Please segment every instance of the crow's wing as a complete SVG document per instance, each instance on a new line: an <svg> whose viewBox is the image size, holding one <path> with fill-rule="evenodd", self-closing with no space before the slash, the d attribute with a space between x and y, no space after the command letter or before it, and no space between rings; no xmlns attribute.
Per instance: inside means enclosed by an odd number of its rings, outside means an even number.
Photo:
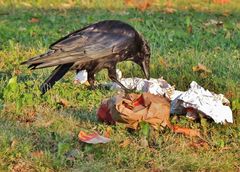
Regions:
<svg viewBox="0 0 240 172"><path fill-rule="evenodd" d="M89 29L86 29L68 36L63 39L50 47L50 50L44 55L30 59L26 63L31 65L38 64L33 68L42 68L59 65L78 62L78 63L83 62L88 62L88 61L100 59L104 57L119 53L133 46L134 44L134 36L125 34L124 35L124 31L119 33L110 32L106 31L101 31Z"/></svg>

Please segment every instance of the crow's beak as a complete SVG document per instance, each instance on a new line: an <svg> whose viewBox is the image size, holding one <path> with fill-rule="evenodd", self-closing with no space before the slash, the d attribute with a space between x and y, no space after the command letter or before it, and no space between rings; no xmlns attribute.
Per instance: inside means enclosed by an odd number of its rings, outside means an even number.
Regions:
<svg viewBox="0 0 240 172"><path fill-rule="evenodd" d="M149 63L146 63L146 60L143 60L141 66L142 69L144 73L146 78L149 80L150 78L150 72Z"/></svg>

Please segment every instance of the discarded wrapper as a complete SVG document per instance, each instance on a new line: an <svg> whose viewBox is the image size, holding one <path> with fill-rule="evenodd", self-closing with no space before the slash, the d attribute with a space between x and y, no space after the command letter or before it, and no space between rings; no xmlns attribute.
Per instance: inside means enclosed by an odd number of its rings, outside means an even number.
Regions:
<svg viewBox="0 0 240 172"><path fill-rule="evenodd" d="M225 121L230 122L228 123L233 123L232 111L231 111L230 107L223 104L223 103L228 104L228 100L221 95L214 94L198 85L194 80L190 85L190 86L189 90L180 94L172 101L171 106L171 113L173 113L182 114L187 108L191 108L196 110L201 113L212 118L216 123L225 123Z"/></svg>
<svg viewBox="0 0 240 172"><path fill-rule="evenodd" d="M112 140L106 137L102 136L101 136L97 133L87 134L83 131L80 131L78 137L80 141L91 144L107 143L111 141Z"/></svg>
<svg viewBox="0 0 240 172"><path fill-rule="evenodd" d="M157 79L152 78L149 80L135 77L133 78L121 78L122 75L120 70L117 70L118 77L120 81L126 88L131 89L135 89L138 91L148 92L152 94L167 97L171 102L171 114L186 114L187 117L194 118L196 117L197 113L201 113L213 119L217 123L224 123L226 122L233 123L232 111L228 105L230 104L229 100L225 98L222 94L216 94L204 89L200 86L194 81L190 84L190 89L185 92L181 91L175 90L174 86L171 86L168 82L161 78ZM82 83L86 81L87 75L87 71L80 71L76 76ZM105 85L113 89L122 89L117 83L111 82ZM114 120L108 120L114 123ZM110 118L110 116L107 117Z"/></svg>
<svg viewBox="0 0 240 172"><path fill-rule="evenodd" d="M130 89L135 89L139 91L149 92L156 95L163 95L171 100L171 114L187 114L187 112L189 117L189 108L192 114L201 113L213 119L217 123L224 123L226 122L233 123L232 111L228 105L230 104L229 100L225 98L222 94L216 94L209 91L200 86L194 81L190 84L190 89L185 92L176 90L162 78L158 79L152 79L148 80L139 78L122 78L120 82L124 84L124 86ZM122 89L115 83L111 84L111 88Z"/></svg>
<svg viewBox="0 0 240 172"><path fill-rule="evenodd" d="M104 100L100 106L97 113L98 119L101 121L110 124L125 123L127 128L138 129L141 122L145 122L150 124L154 129L161 129L165 127L170 128L173 132L180 133L193 137L196 136L200 137L200 133L198 130L187 128L183 128L175 125L171 125L169 118L170 114L170 104L168 99L162 96L153 95L149 93L137 94L131 93L133 94L128 94L124 96L120 95Z"/></svg>
<svg viewBox="0 0 240 172"><path fill-rule="evenodd" d="M74 83L77 84L82 84L86 82L87 82L88 76L88 74L86 70L80 70L76 75L74 78ZM117 77L118 79L122 78L122 72L118 69L116 69Z"/></svg>
<svg viewBox="0 0 240 172"><path fill-rule="evenodd" d="M77 84L78 83L82 84L86 82L87 82L88 74L86 70L82 70L78 72L74 79L74 83Z"/></svg>
<svg viewBox="0 0 240 172"><path fill-rule="evenodd" d="M162 78L156 79L152 78L149 80L135 77L133 78L121 78L120 81L126 88L130 89L134 89L137 91L149 92L150 93L156 95L163 95L168 98L170 99L170 98L173 93L175 88L168 83L163 79ZM111 89L121 89L121 87L116 83L111 83L107 84L109 85Z"/></svg>
<svg viewBox="0 0 240 172"><path fill-rule="evenodd" d="M112 124L119 122L127 124L127 127L134 129L137 129L140 122L144 121L148 123L153 127L157 129L164 127L168 124L170 126L169 120L170 112L170 104L169 100L162 96L153 95L149 93L137 94L132 93L125 96L119 95L104 101L100 107L97 113L99 120L105 122Z"/></svg>

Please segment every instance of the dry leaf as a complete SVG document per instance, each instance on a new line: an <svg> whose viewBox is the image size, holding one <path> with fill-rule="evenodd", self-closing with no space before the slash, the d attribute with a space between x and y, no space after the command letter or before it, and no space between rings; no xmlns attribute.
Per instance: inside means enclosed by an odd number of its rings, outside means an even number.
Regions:
<svg viewBox="0 0 240 172"><path fill-rule="evenodd" d="M188 33L191 34L193 33L192 25L189 25L187 28Z"/></svg>
<svg viewBox="0 0 240 172"><path fill-rule="evenodd" d="M74 4L72 3L61 3L61 7L66 8L70 8L74 6Z"/></svg>
<svg viewBox="0 0 240 172"><path fill-rule="evenodd" d="M160 65L167 68L168 66L169 68L169 65L166 59L162 58L160 58L159 61Z"/></svg>
<svg viewBox="0 0 240 172"><path fill-rule="evenodd" d="M27 7L31 7L33 6L29 3L25 2L21 2L21 4Z"/></svg>
<svg viewBox="0 0 240 172"><path fill-rule="evenodd" d="M31 153L31 157L35 158L39 158L43 157L44 154L43 151L36 151Z"/></svg>
<svg viewBox="0 0 240 172"><path fill-rule="evenodd" d="M16 141L15 139L11 141L11 145L10 146L11 148L15 148L15 147L17 144L17 139Z"/></svg>
<svg viewBox="0 0 240 172"><path fill-rule="evenodd" d="M131 140L129 139L127 139L123 141L119 146L123 148L127 147L131 142Z"/></svg>
<svg viewBox="0 0 240 172"><path fill-rule="evenodd" d="M20 75L22 73L19 69L15 69L17 70L14 70L14 74L16 75Z"/></svg>
<svg viewBox="0 0 240 172"><path fill-rule="evenodd" d="M104 133L104 137L110 138L112 130L112 128L111 127L107 127L106 131Z"/></svg>
<svg viewBox="0 0 240 172"><path fill-rule="evenodd" d="M31 18L32 19L28 21L31 23L38 23L40 20L37 18L33 18L35 17Z"/></svg>
<svg viewBox="0 0 240 172"><path fill-rule="evenodd" d="M51 120L43 124L44 127L48 127L55 121Z"/></svg>
<svg viewBox="0 0 240 172"><path fill-rule="evenodd" d="M61 100L57 103L59 104L63 106L63 107L67 107L68 105L68 101L64 99L59 99Z"/></svg>
<svg viewBox="0 0 240 172"><path fill-rule="evenodd" d="M141 137L140 144L141 146L145 148L150 146L149 145L149 144L147 139L143 137L142 139Z"/></svg>
<svg viewBox="0 0 240 172"><path fill-rule="evenodd" d="M204 65L199 63L197 66L193 66L192 68L193 72L205 72L209 73L213 72Z"/></svg>
<svg viewBox="0 0 240 172"><path fill-rule="evenodd" d="M153 4L155 0L124 0L125 4L129 7L137 8L138 9L142 11L144 11L151 6L153 5L151 4Z"/></svg>
<svg viewBox="0 0 240 172"><path fill-rule="evenodd" d="M165 3L165 7L164 12L168 14L172 14L172 13L176 12L176 9L173 8L174 5L171 0L169 0Z"/></svg>
<svg viewBox="0 0 240 172"><path fill-rule="evenodd" d="M229 17L230 12L228 11L224 11L222 15L227 17L228 15Z"/></svg>
<svg viewBox="0 0 240 172"><path fill-rule="evenodd" d="M144 3L140 3L137 7L139 10L144 11L148 8L150 7L152 2L150 0L149 2L147 1L142 2Z"/></svg>
<svg viewBox="0 0 240 172"><path fill-rule="evenodd" d="M27 112L28 117L32 117L31 118L35 117L36 113L36 111L34 110L30 110L32 111Z"/></svg>
<svg viewBox="0 0 240 172"><path fill-rule="evenodd" d="M31 172L36 171L31 165L31 163L26 161L26 162L21 160L17 161L18 160L14 160L16 161L15 165L14 163L10 171L13 172Z"/></svg>
<svg viewBox="0 0 240 172"><path fill-rule="evenodd" d="M170 14L171 14L176 12L176 9L172 8L165 8L164 11L165 13Z"/></svg>
<svg viewBox="0 0 240 172"><path fill-rule="evenodd" d="M202 140L197 141L199 142L194 142L190 143L190 147L196 148L197 149L201 148L208 149L209 147L208 143Z"/></svg>
<svg viewBox="0 0 240 172"><path fill-rule="evenodd" d="M197 137L195 136L201 137L201 135L199 131L199 130L192 129L180 127L175 125L174 127L173 125L173 130L175 133L179 133L184 134L191 137Z"/></svg>
<svg viewBox="0 0 240 172"><path fill-rule="evenodd" d="M230 0L213 0L212 2L216 4L225 4L230 3Z"/></svg>
<svg viewBox="0 0 240 172"><path fill-rule="evenodd" d="M133 7L133 5L134 7L133 0L124 0L125 4L130 7Z"/></svg>

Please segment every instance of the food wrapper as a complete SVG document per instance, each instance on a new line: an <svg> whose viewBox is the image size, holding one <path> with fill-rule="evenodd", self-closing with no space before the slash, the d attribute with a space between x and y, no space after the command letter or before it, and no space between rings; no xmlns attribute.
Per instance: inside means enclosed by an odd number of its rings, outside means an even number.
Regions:
<svg viewBox="0 0 240 172"><path fill-rule="evenodd" d="M156 79L152 78L149 80L141 78L135 77L133 78L121 78L120 81L126 88L130 89L134 89L137 91L149 92L150 93L156 95L162 95L170 99L170 98L173 93L175 89L173 85L172 87L167 81L162 78L160 78ZM112 89L123 89L116 83L109 83L108 86Z"/></svg>
<svg viewBox="0 0 240 172"><path fill-rule="evenodd" d="M131 93L133 94L128 94L124 96L120 95L114 97L103 101L97 113L99 120L108 123L113 124L117 122L124 123L126 124L128 128L137 129L140 122L144 121L150 124L153 128L158 129L166 126L170 126L169 120L170 112L170 104L169 100L162 96L153 95L149 93L137 94Z"/></svg>
<svg viewBox="0 0 240 172"><path fill-rule="evenodd" d="M77 84L79 83L82 84L86 82L87 82L88 74L86 70L83 70L79 71L76 75L74 79L74 83Z"/></svg>
<svg viewBox="0 0 240 172"><path fill-rule="evenodd" d="M199 112L207 116L212 118L216 123L224 123L226 122L233 123L232 111L231 110L229 106L225 106L230 103L229 102L222 94L216 94L204 89L204 88L199 85L194 81L190 84L190 89L177 95L171 104L171 113L173 113L182 114L186 112L186 109L195 109L196 112Z"/></svg>
<svg viewBox="0 0 240 172"><path fill-rule="evenodd" d="M112 140L108 138L100 135L98 133L94 133L88 134L83 131L80 131L78 137L80 141L90 144L96 144L103 143L107 143L111 141Z"/></svg>

